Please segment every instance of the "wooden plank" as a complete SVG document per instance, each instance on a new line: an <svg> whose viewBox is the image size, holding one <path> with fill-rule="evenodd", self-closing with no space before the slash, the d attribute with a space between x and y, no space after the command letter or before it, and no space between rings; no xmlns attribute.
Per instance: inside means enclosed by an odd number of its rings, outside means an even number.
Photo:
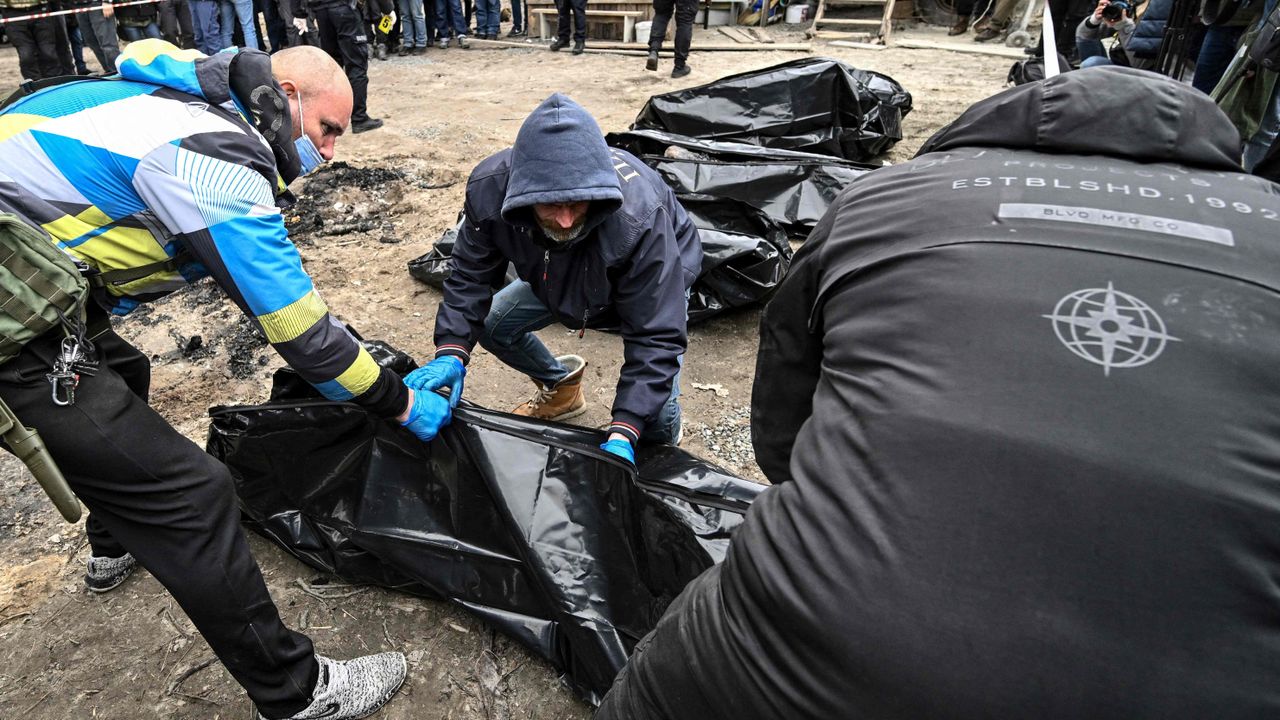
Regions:
<svg viewBox="0 0 1280 720"><path fill-rule="evenodd" d="M751 27L749 30L750 34L760 42L771 44L776 42L774 38L766 31L757 27Z"/></svg>
<svg viewBox="0 0 1280 720"><path fill-rule="evenodd" d="M888 0L884 8L880 36L880 40L886 44L888 44L890 36L892 32L892 22L895 3L894 0Z"/></svg>
<svg viewBox="0 0 1280 720"><path fill-rule="evenodd" d="M717 29L720 33L739 43L757 43L756 39L744 30L740 28L727 26L718 26Z"/></svg>
<svg viewBox="0 0 1280 720"><path fill-rule="evenodd" d="M876 39L876 34L870 31L864 32L833 31L823 30L819 30L812 33L813 37L824 40L833 41L869 42Z"/></svg>
<svg viewBox="0 0 1280 720"><path fill-rule="evenodd" d="M821 25L841 27L858 28L880 28L882 24L882 19L856 19L834 18L825 18L820 21Z"/></svg>
<svg viewBox="0 0 1280 720"><path fill-rule="evenodd" d="M943 50L971 54L978 54L1020 59L1028 56L1022 49L985 45L950 43L920 40L901 40L894 43L898 47L913 49L928 49Z"/></svg>
<svg viewBox="0 0 1280 720"><path fill-rule="evenodd" d="M833 40L826 43L831 46L876 51L882 51L886 49L885 45L873 43L846 41L847 40Z"/></svg>

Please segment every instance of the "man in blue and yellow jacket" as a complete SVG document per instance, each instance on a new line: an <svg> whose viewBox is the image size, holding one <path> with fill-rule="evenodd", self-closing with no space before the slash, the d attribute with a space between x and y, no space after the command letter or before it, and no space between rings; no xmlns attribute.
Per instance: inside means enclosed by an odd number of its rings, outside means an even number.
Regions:
<svg viewBox="0 0 1280 720"><path fill-rule="evenodd" d="M148 359L108 329L106 319L209 275L258 326L285 360L329 399L355 402L386 418L395 418L420 437L431 437L448 401L429 393L412 394L398 377L381 367L328 311L300 262L277 205L288 183L332 157L334 142L351 120L352 92L338 65L315 47L292 48L276 55L231 49L208 57L155 39L131 44L119 61L119 77L78 81L38 90L0 110L0 209L43 231L82 268L94 290L88 321L97 373L81 375L71 406L55 406L46 377L64 339L56 330L34 340L0 369L0 396L20 418L40 431L71 486L90 511L87 527L92 551L86 583L99 592L118 586L139 561L172 593L265 718L356 718L369 714L395 694L405 674L404 657L393 652L340 663L316 656L309 639L284 627L246 544L228 471L147 406Z"/></svg>

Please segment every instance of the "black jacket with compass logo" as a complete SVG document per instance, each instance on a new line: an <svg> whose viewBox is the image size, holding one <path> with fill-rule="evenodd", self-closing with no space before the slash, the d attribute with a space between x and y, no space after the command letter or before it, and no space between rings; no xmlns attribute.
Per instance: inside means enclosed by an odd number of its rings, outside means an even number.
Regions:
<svg viewBox="0 0 1280 720"><path fill-rule="evenodd" d="M765 314L753 401L753 437L759 463L775 486L755 503L722 565L700 578L677 600L606 699L601 718L996 718L1276 718L1280 708L1280 186L1239 172L1237 134L1208 98L1165 78L1124 68L1097 68L1013 89L978 104L932 138L914 161L868 174L845 192L812 234Z"/></svg>

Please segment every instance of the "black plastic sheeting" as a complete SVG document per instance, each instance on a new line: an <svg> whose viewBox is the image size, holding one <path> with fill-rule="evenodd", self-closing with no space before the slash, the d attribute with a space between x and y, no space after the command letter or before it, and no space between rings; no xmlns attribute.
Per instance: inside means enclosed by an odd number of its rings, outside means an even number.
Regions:
<svg viewBox="0 0 1280 720"><path fill-rule="evenodd" d="M450 273L449 261L465 216L460 215L457 225L445 231L429 252L408 262L408 269L411 276L440 290ZM493 288L495 292L506 284L517 279L513 265L509 264L505 280Z"/></svg>
<svg viewBox="0 0 1280 720"><path fill-rule="evenodd" d="M704 321L727 310L764 301L782 281L790 266L792 252L783 227L757 209L739 201L702 195L680 195L678 199L698 228L703 252L701 273L691 289L689 305L689 323Z"/></svg>
<svg viewBox="0 0 1280 720"><path fill-rule="evenodd" d="M788 270L792 254L785 229L765 213L745 203L729 198L690 194L678 198L698 228L703 250L703 262L700 275L691 289L689 308L689 323L705 321L725 311L763 301L780 283ZM456 228L447 231L430 252L410 262L408 267L411 276L440 289L449 273L448 261L456 238ZM508 281L514 279L514 274L509 272Z"/></svg>
<svg viewBox="0 0 1280 720"><path fill-rule="evenodd" d="M671 445L640 448L637 471L597 448L603 433L493 412L464 403L434 442L423 443L394 423L378 419L356 405L322 400L290 370L278 371L272 400L264 405L213 408L207 450L231 469L247 525L308 564L354 583L370 583L457 604L547 659L561 674L565 683L587 701L597 705L635 646L689 581L724 557L730 534L763 486L738 478ZM411 359L385 345L367 345L381 363L403 373L414 367Z"/></svg>
<svg viewBox="0 0 1280 720"><path fill-rule="evenodd" d="M830 58L808 58L719 79L708 84L651 97L638 116L631 129L654 129L691 137L802 151L852 160L870 160L902 139L901 120L911 109L912 97L901 85L886 75L856 68Z"/></svg>
<svg viewBox="0 0 1280 720"><path fill-rule="evenodd" d="M874 165L844 160L816 154L672 135L663 131L640 130L608 135L608 143L633 153L658 172L677 194L697 194L736 199L763 211L772 220L782 225L792 239L803 241L834 200L850 183L874 169Z"/></svg>

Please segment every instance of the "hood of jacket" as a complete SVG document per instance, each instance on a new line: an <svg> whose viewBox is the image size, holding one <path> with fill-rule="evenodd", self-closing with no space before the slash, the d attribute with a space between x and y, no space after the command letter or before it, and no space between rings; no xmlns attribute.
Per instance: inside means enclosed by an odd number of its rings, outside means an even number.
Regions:
<svg viewBox="0 0 1280 720"><path fill-rule="evenodd" d="M273 151L279 173L285 185L296 179L300 170L300 163L292 138L292 121L286 94L272 74L270 56L263 51L231 48L207 57L196 50L182 50L163 40L148 39L128 44L117 60L117 69L122 79L158 85L202 98L212 104L234 109L261 134Z"/></svg>
<svg viewBox="0 0 1280 720"><path fill-rule="evenodd" d="M1187 85L1150 72L1117 66L1105 66L1063 73L1048 80L1018 86L975 104L927 141L917 155L963 147L993 147L1034 150L1049 153L1110 156L1148 163L1170 162L1200 168L1240 172L1238 132L1227 117L1208 96Z"/></svg>
<svg viewBox="0 0 1280 720"><path fill-rule="evenodd" d="M623 195L618 174L603 136L593 117L582 107L563 94L556 93L539 105L522 124L511 152L509 180L501 211L504 221L534 229L533 236L548 243L538 226L531 207L537 204L552 203L591 202L581 239L589 235L592 229L621 206ZM548 246L558 250L574 243Z"/></svg>

